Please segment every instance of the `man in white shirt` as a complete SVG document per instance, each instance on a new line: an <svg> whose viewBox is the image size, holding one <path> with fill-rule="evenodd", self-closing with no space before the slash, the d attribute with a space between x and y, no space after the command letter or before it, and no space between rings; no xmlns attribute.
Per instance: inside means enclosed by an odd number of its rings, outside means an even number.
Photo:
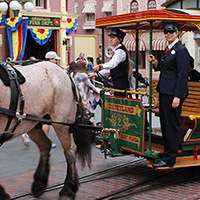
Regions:
<svg viewBox="0 0 200 200"><path fill-rule="evenodd" d="M109 62L107 62L103 64L99 64L94 66L93 69L95 72L101 71L99 72L101 75L105 75L109 73L111 74L111 82L112 82L115 89L128 90L129 88L129 82L128 80L130 71L128 55L127 51L125 47L122 43L126 33L119 29L113 28L108 36L110 36L110 42L112 47L113 45L114 49L114 54ZM125 97L126 93L120 93L116 92L115 95ZM95 75L93 74L88 74L89 78L90 78Z"/></svg>

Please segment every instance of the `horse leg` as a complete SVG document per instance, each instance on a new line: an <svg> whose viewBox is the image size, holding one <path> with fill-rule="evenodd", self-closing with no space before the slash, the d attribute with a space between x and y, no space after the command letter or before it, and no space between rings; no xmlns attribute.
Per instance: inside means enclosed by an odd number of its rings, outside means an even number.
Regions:
<svg viewBox="0 0 200 200"><path fill-rule="evenodd" d="M75 195L79 187L78 175L76 167L76 147L73 141L73 139L72 134L71 134L68 132L69 128L67 127L54 125L54 128L62 145L64 150L64 154L67 162L67 173L66 178L64 182L64 186L60 192L59 195L59 200L66 200L70 199L71 200L75 199Z"/></svg>
<svg viewBox="0 0 200 200"><path fill-rule="evenodd" d="M42 129L39 129L35 128L28 132L30 138L35 142L39 149L40 153L40 158L38 166L36 171L34 175L34 181L32 185L32 189L31 189L34 196L37 197L41 196L44 192L46 188L48 180L48 178L50 170L49 161L51 146L51 140L47 137Z"/></svg>
<svg viewBox="0 0 200 200"><path fill-rule="evenodd" d="M67 165L68 163L67 169L67 173L66 178L64 182L64 186L60 192L59 193L59 200L69 200L67 199L74 200L75 198L76 192L78 191L79 185L78 175L77 170L75 164L75 157L68 151L69 152L64 154L67 158ZM72 155L69 155L70 153ZM70 150L73 151L75 150ZM69 154L67 155L65 154Z"/></svg>
<svg viewBox="0 0 200 200"><path fill-rule="evenodd" d="M0 200L9 200L10 198L10 196L5 192L4 188L0 185Z"/></svg>

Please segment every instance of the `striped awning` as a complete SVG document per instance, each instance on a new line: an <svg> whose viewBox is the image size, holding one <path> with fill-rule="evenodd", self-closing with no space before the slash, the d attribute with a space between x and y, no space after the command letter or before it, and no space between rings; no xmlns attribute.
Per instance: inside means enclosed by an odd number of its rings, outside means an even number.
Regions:
<svg viewBox="0 0 200 200"><path fill-rule="evenodd" d="M168 43L166 39L153 39L152 44L152 50L157 51L161 51L166 49L164 48L166 48Z"/></svg>
<svg viewBox="0 0 200 200"><path fill-rule="evenodd" d="M103 8L102 6L101 12L112 12L112 1L104 1L103 4Z"/></svg>
<svg viewBox="0 0 200 200"><path fill-rule="evenodd" d="M82 13L95 13L95 4L93 3L86 3L84 9L83 8Z"/></svg>
<svg viewBox="0 0 200 200"><path fill-rule="evenodd" d="M134 40L128 39L130 40L126 40L124 43L124 44L128 51L135 51L135 40ZM143 40L139 40L139 51L145 51L146 50L146 46L144 41Z"/></svg>

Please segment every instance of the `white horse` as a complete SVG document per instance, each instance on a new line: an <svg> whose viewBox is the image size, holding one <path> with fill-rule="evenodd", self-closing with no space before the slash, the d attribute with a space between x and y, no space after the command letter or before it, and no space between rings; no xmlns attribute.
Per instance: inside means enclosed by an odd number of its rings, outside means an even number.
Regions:
<svg viewBox="0 0 200 200"><path fill-rule="evenodd" d="M25 100L24 109L24 113L40 117L41 118L48 115L50 120L60 122L68 123L72 124L83 123L81 118L76 119L77 110L79 110L72 89L72 82L66 72L56 64L49 62L41 62L25 66L16 66L15 68L19 70L24 76L26 80L20 87ZM59 194L59 200L74 199L79 186L78 176L75 164L76 158L76 152L77 150L83 164L87 163L90 164L91 158L91 146L88 132L81 128L82 132L80 132L78 126L73 126L72 134L68 131L70 127L58 124L52 124L62 145L67 163L67 175L62 189ZM47 185L50 168L49 163L49 159L51 147L51 141L45 134L42 129L42 123L40 122L23 119L20 125L16 129L12 138L11 139L15 138L27 132L31 139L35 142L39 149L40 153L40 158L38 166L34 176L34 181L32 185L32 192L35 197L38 197L42 195ZM10 87L5 86L0 80L0 107L9 108L11 92L10 91ZM4 114L0 114L0 137L1 137L9 118ZM18 120L14 117L8 131L8 135L11 134L11 130L15 125ZM4 189L0 186L0 199L6 198L6 194L4 193Z"/></svg>

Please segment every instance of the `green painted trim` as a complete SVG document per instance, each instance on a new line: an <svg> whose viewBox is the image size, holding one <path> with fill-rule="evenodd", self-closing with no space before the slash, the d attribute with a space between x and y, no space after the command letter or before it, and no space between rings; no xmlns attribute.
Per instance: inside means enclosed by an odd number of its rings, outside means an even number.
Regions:
<svg viewBox="0 0 200 200"><path fill-rule="evenodd" d="M152 125L152 62L150 62L149 73L149 82L150 86L149 87L149 150L151 153L151 141ZM149 22L150 24L150 54L152 54L152 49L153 33L153 22Z"/></svg>
<svg viewBox="0 0 200 200"><path fill-rule="evenodd" d="M136 83L136 91L138 88L138 73L139 69L138 65L139 61L138 62L139 58L139 54L138 56L139 52L138 50L139 42L139 31L140 30L136 29L136 44L135 48L136 52L136 58L135 62L136 70L135 69L136 73L136 81L135 79ZM138 98L138 95L136 95L136 98Z"/></svg>
<svg viewBox="0 0 200 200"><path fill-rule="evenodd" d="M180 3L180 8L183 9L183 0L180 1L181 5Z"/></svg>
<svg viewBox="0 0 200 200"><path fill-rule="evenodd" d="M104 39L105 41L104 36L104 28L102 28L102 63L104 63L104 55L105 57L104 53L105 55L104 48L105 50L104 43L105 45Z"/></svg>

